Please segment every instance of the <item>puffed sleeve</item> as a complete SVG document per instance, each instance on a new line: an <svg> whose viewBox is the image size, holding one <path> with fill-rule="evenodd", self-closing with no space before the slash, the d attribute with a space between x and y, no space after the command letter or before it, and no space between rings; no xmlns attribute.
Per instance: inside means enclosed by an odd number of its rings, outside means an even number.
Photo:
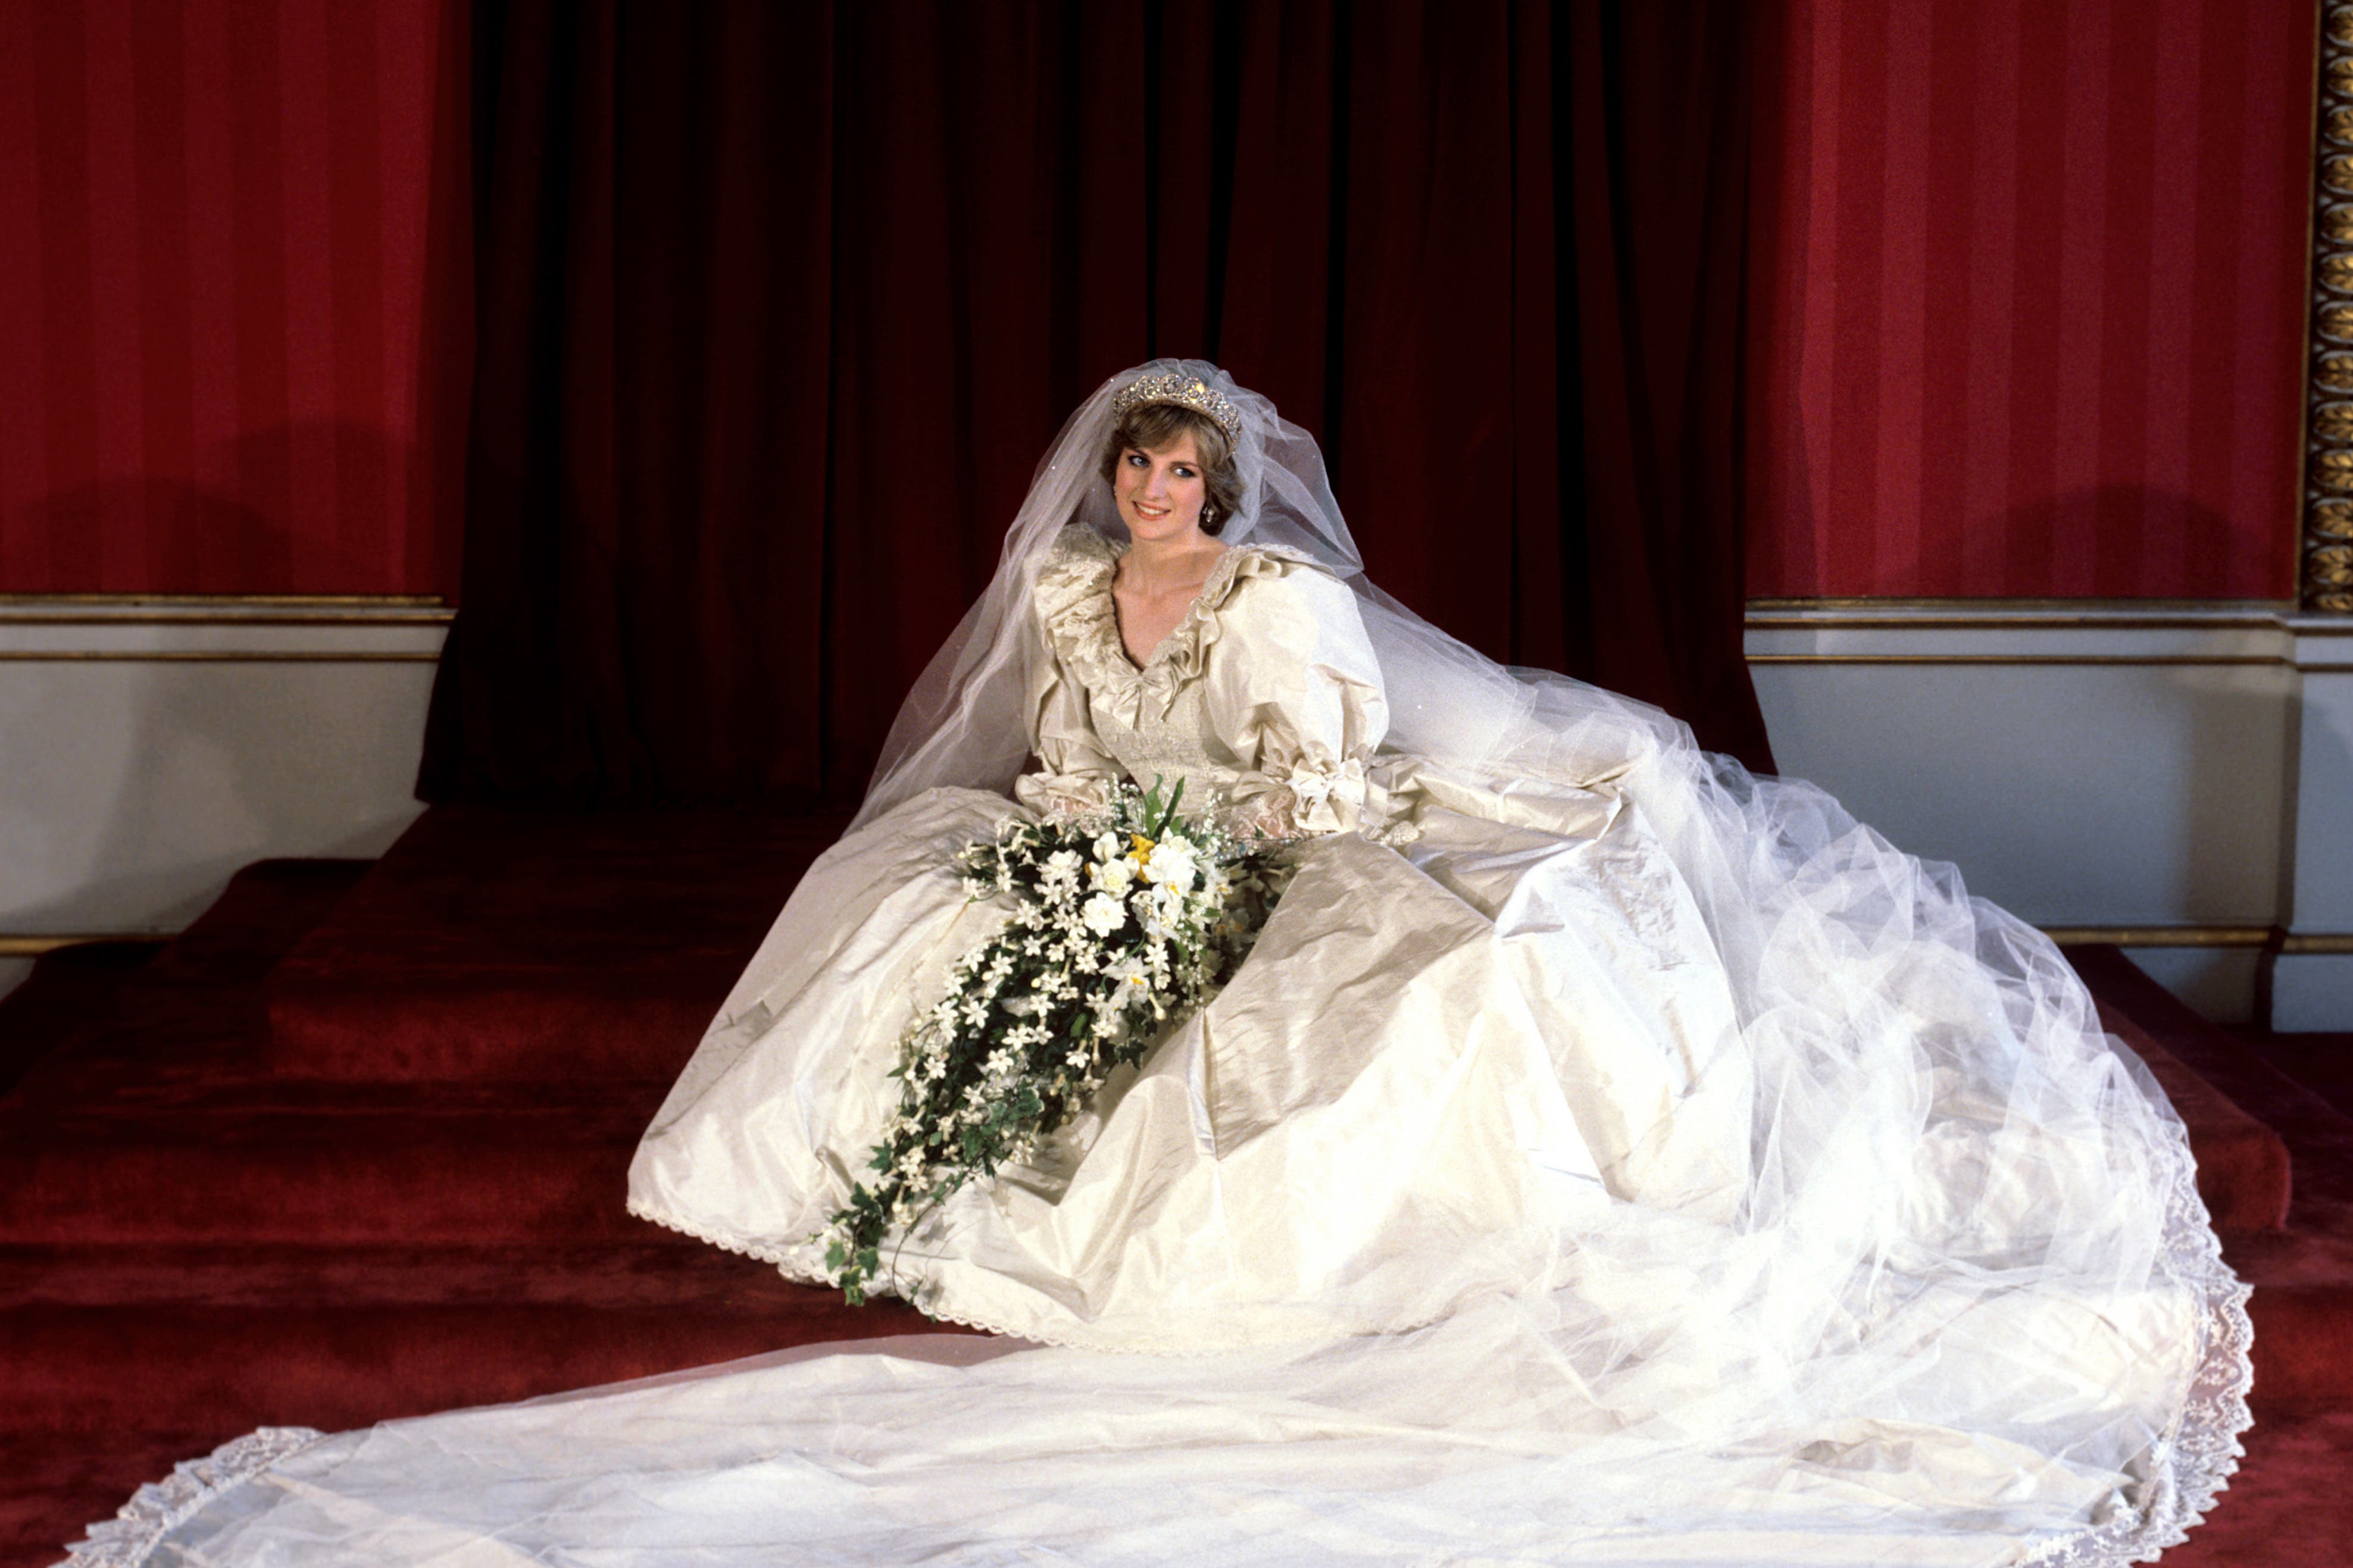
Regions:
<svg viewBox="0 0 2353 1568"><path fill-rule="evenodd" d="M1067 820L1103 805L1123 770L1098 740L1091 718L1086 689L1063 660L1045 626L1045 617L1060 608L1056 594L1043 590L1030 623L1027 703L1031 751L1041 771L1022 773L1014 783L1015 798L1039 816Z"/></svg>
<svg viewBox="0 0 2353 1568"><path fill-rule="evenodd" d="M1205 671L1207 723L1245 771L1233 788L1235 825L1243 831L1283 836L1373 829L1379 804L1369 797L1366 765L1388 729L1388 714L1378 667L1351 590L1315 566L1270 554L1238 586L1219 613L1219 645Z"/></svg>

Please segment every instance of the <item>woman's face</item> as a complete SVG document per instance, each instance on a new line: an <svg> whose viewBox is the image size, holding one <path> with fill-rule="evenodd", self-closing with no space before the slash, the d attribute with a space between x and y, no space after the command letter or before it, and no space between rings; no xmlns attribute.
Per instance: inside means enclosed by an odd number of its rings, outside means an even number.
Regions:
<svg viewBox="0 0 2353 1568"><path fill-rule="evenodd" d="M1150 451L1132 446L1122 450L1114 468L1114 495L1121 516L1135 541L1207 542L1198 527L1207 494L1207 486L1193 435L1185 432L1166 447Z"/></svg>

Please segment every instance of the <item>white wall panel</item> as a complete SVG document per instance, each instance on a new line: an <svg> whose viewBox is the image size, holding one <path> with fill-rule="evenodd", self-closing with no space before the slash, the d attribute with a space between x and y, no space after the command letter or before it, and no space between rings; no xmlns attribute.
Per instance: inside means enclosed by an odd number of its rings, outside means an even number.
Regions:
<svg viewBox="0 0 2353 1568"><path fill-rule="evenodd" d="M140 933L179 929L211 902L237 867L280 855L375 857L422 810L412 797L427 699L448 616L444 612L351 605L92 605L49 600L0 605L0 935ZM0 973L0 989L22 976L19 963Z"/></svg>
<svg viewBox="0 0 2353 1568"><path fill-rule="evenodd" d="M2295 673L2287 667L1854 664L1760 664L1753 671L1778 763L1785 773L1812 779L1906 850L1958 864L1971 889L2040 924L2270 924L2280 907L2280 849Z"/></svg>
<svg viewBox="0 0 2353 1568"><path fill-rule="evenodd" d="M1971 889L2045 926L2137 928L2149 941L2239 941L2284 928L2288 952L2153 944L2131 949L2152 973L2212 1016L2247 1016L2265 964L2281 990L2284 1026L2353 1028L2353 638L2343 623L2293 616L2282 606L1954 606L1871 603L1756 606L1747 642L1761 703L1782 770L1818 782L1906 850L1958 864ZM265 856L375 856L421 810L412 794L434 667L448 616L438 608L381 605L114 605L0 600L0 938L175 931L209 903L237 868ZM0 954L0 992L22 977L22 958Z"/></svg>
<svg viewBox="0 0 2353 1568"><path fill-rule="evenodd" d="M2353 654L2346 625L2295 616L2286 605L1912 604L1875 601L1761 603L1751 609L1746 648L1778 762L1784 773L1814 780L1906 850L1957 864L1971 889L2045 927L2122 928L2134 959L2211 1016L2253 1016L2266 973L2315 1002L2282 1014L2281 1026L2353 1028L2331 985L2353 981L2353 953L2321 952L2352 927L2353 794L2353 722L2338 734L2331 653Z"/></svg>

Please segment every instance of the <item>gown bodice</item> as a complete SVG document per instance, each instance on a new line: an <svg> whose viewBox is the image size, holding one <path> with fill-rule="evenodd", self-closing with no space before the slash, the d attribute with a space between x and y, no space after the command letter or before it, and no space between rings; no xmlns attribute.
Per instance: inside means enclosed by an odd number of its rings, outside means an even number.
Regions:
<svg viewBox="0 0 2353 1568"><path fill-rule="evenodd" d="M1371 826L1366 770L1388 725L1378 666L1348 589L1318 565L1275 547L1229 548L1218 560L1190 609L1139 668L1122 642L1111 585L1122 550L1088 528L1067 529L1039 575L1034 603L1038 636L1031 660L1028 713L1039 770L1018 780L1016 795L1033 809L1082 809L1100 803L1107 787L1124 775L1143 785L1185 779L1187 802L1276 831L1329 832Z"/></svg>

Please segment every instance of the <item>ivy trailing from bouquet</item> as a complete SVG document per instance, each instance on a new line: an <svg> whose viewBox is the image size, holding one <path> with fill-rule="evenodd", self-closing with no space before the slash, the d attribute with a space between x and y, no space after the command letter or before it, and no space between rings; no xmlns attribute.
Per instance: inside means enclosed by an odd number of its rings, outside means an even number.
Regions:
<svg viewBox="0 0 2353 1568"><path fill-rule="evenodd" d="M1153 1046L1214 995L1248 952L1289 874L1268 840L1243 841L1212 825L1179 815L1183 780L1163 798L1159 779L1149 792L1123 783L1103 807L1066 823L1009 821L994 839L976 840L957 856L965 890L974 900L1006 899L1013 906L1004 927L957 963L945 997L917 1016L901 1042L902 1101L868 1162L871 1172L821 1234L828 1274L852 1304L861 1302L882 1269L881 1245L894 1230L902 1235L965 1184L1031 1159L1040 1142L1089 1104L1115 1068L1137 1064Z"/></svg>

